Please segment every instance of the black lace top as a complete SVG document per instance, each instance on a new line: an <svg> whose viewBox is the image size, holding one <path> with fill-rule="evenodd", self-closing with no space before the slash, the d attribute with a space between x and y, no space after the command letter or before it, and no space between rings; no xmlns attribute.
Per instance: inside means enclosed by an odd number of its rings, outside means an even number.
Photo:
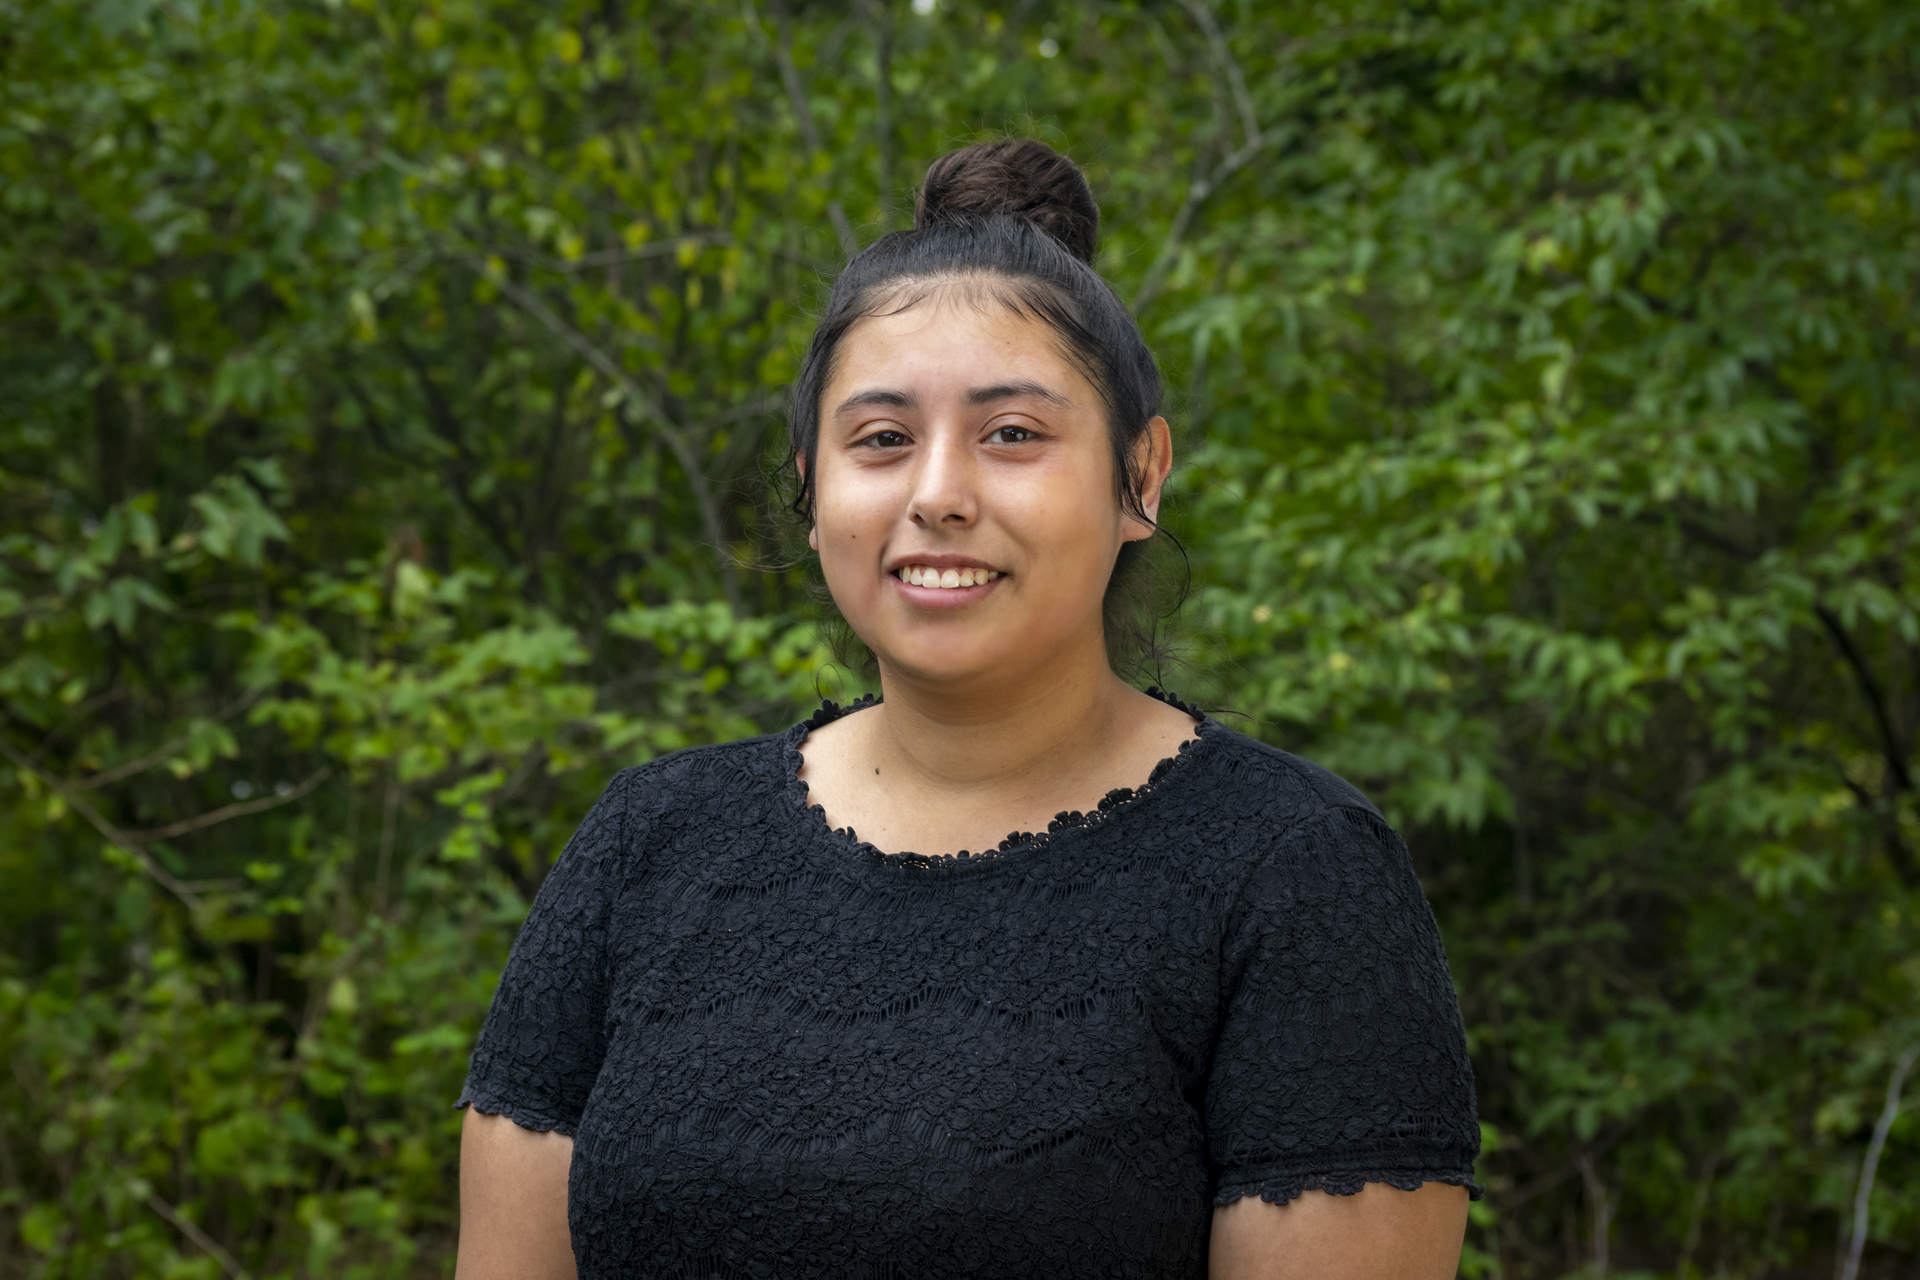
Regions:
<svg viewBox="0 0 1920 1280"><path fill-rule="evenodd" d="M1209 721L1139 792L1122 791L982 856L886 855L827 825L797 776L805 734L841 713L832 706L783 734L687 751L618 774L541 888L485 1022L460 1104L574 1137L568 1212L580 1276L1204 1277L1211 1209L1249 1194L1282 1204L1310 1188L1351 1195L1365 1183L1469 1185L1479 1143L1472 1080L1454 994L1434 922L1403 845L1360 792L1325 770Z"/></svg>

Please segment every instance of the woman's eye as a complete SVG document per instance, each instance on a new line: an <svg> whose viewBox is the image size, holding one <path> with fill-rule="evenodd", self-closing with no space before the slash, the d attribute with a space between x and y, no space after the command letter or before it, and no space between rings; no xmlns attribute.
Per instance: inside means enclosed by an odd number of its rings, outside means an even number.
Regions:
<svg viewBox="0 0 1920 1280"><path fill-rule="evenodd" d="M1034 434L1031 430L1018 426L1009 425L994 429L989 438L992 442L1002 444L1017 444L1033 438Z"/></svg>
<svg viewBox="0 0 1920 1280"><path fill-rule="evenodd" d="M897 431L883 430L862 438L860 442L860 446L882 449L897 448L906 443L906 438L903 433Z"/></svg>

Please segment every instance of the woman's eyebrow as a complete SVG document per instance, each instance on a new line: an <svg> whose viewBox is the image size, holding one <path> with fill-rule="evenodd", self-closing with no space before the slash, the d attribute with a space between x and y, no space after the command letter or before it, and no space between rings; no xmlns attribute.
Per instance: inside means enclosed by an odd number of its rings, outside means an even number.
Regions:
<svg viewBox="0 0 1920 1280"><path fill-rule="evenodd" d="M1026 396L1038 398L1058 406L1065 407L1069 405L1067 398L1035 381L1019 381L1010 383L974 388L968 392L968 402L972 405L979 405L1005 399Z"/></svg>
<svg viewBox="0 0 1920 1280"><path fill-rule="evenodd" d="M918 408L917 399L912 392L882 388L874 388L857 392L839 404L832 413L836 417L854 408L873 406L881 406L908 409Z"/></svg>

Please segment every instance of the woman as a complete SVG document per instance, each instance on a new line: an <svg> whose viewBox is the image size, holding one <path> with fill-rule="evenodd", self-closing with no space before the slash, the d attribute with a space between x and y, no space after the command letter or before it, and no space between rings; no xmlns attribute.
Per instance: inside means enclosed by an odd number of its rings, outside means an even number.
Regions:
<svg viewBox="0 0 1920 1280"><path fill-rule="evenodd" d="M1456 1267L1479 1134L1458 1012L1433 922L1403 847L1365 798L1334 775L1115 678L1107 654L1129 568L1152 535L1171 448L1154 363L1128 313L1091 266L1099 215L1080 171L1042 143L1005 141L952 152L929 169L914 231L887 236L855 258L836 285L796 388L791 433L803 509L833 602L877 660L883 700L823 711L781 735L683 752L618 775L546 881L515 947L472 1061L462 1153L461 1279L575 1276L1039 1276L1440 1278Z"/></svg>

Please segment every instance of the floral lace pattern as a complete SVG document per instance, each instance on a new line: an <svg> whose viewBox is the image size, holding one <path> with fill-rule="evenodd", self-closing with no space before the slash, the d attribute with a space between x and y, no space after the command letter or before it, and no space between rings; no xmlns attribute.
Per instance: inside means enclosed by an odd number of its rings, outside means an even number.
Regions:
<svg viewBox="0 0 1920 1280"><path fill-rule="evenodd" d="M1359 793L1329 772L1209 721L1142 786L966 857L882 853L827 825L796 775L805 734L845 712L832 706L783 734L680 753L618 775L542 887L497 991L459 1104L575 1138L568 1210L580 1276L1204 1276L1211 1208L1248 1195L1283 1204L1309 1189L1352 1195L1370 1180L1408 1189L1430 1180L1470 1186L1479 1133L1459 1014L1435 926L1402 843Z"/></svg>

